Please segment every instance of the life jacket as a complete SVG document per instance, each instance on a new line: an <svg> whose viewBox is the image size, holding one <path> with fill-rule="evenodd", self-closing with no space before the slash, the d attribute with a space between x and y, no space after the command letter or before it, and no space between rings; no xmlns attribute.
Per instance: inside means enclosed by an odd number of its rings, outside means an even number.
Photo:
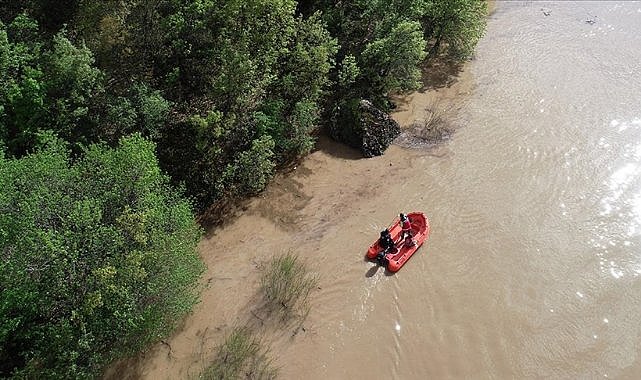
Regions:
<svg viewBox="0 0 641 380"><path fill-rule="evenodd" d="M411 230L411 224L408 218L407 218L401 223L403 232L404 231L408 231Z"/></svg>

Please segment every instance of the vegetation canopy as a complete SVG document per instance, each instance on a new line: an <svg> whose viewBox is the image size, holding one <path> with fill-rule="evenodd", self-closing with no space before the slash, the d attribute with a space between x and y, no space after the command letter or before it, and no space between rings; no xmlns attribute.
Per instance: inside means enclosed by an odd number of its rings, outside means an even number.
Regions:
<svg viewBox="0 0 641 380"><path fill-rule="evenodd" d="M112 149L100 145L88 147L82 159L72 163L66 145L54 139L41 152L18 159L0 158L0 296L0 375L36 378L81 378L94 376L106 362L120 355L134 352L171 331L177 319L190 309L196 300L194 284L203 268L195 248L201 236L200 228L195 224L190 205L161 173L154 155L154 145L138 136L122 139L118 148Z"/></svg>

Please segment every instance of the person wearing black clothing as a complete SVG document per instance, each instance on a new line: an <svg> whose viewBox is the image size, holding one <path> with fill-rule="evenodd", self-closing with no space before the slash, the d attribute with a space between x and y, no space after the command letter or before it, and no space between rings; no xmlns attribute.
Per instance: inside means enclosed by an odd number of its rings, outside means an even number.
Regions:
<svg viewBox="0 0 641 380"><path fill-rule="evenodd" d="M386 267L389 262L386 256L389 253L393 253L396 249L395 244L388 229L381 231L381 232L378 244L383 250L378 253L376 257L376 260L379 265Z"/></svg>
<svg viewBox="0 0 641 380"><path fill-rule="evenodd" d="M394 247L395 247L394 241L393 240L388 229L384 229L386 230L381 231L379 242L379 246L385 250L387 251L388 250Z"/></svg>

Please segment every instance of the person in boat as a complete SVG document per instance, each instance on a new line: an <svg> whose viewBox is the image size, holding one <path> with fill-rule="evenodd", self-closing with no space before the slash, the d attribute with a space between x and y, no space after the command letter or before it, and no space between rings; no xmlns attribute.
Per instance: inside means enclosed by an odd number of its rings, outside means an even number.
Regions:
<svg viewBox="0 0 641 380"><path fill-rule="evenodd" d="M407 247L411 247L416 245L416 242L412 237L411 233L410 233L405 236L405 238L404 245Z"/></svg>
<svg viewBox="0 0 641 380"><path fill-rule="evenodd" d="M411 223L409 219L404 213L400 213L400 220L402 232L401 242L402 241L408 236L412 239Z"/></svg>
<svg viewBox="0 0 641 380"><path fill-rule="evenodd" d="M385 230L381 231L380 236L379 242L379 246L385 251L388 251L392 249L395 245L390 233L390 231L386 228Z"/></svg>

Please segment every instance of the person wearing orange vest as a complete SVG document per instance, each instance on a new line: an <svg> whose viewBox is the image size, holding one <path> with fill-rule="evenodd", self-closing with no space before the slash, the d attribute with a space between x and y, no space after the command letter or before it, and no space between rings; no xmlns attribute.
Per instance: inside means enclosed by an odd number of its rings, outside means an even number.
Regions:
<svg viewBox="0 0 641 380"><path fill-rule="evenodd" d="M401 213L400 216L401 229L402 229L401 241L405 240L405 244L408 245L413 245L414 243L412 236L411 223L408 217L403 213Z"/></svg>
<svg viewBox="0 0 641 380"><path fill-rule="evenodd" d="M405 236L408 235L412 238L412 223L411 223L409 218L404 214L402 212L400 216L401 220L401 232L402 230L401 240L405 239Z"/></svg>

